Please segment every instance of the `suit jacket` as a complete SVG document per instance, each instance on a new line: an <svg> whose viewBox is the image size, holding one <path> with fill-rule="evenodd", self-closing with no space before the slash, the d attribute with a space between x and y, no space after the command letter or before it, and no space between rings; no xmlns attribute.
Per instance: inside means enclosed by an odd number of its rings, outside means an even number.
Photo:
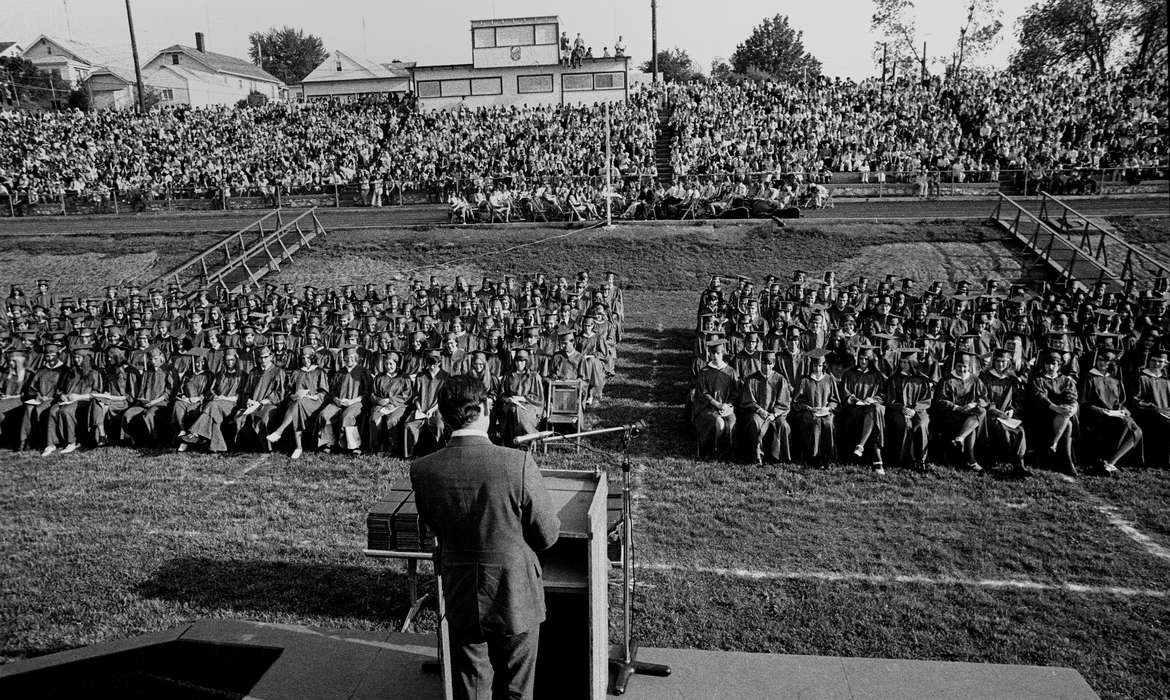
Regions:
<svg viewBox="0 0 1170 700"><path fill-rule="evenodd" d="M415 460L410 471L419 515L437 535L436 565L442 573L448 623L453 631L479 636L486 632L514 634L534 629L546 618L542 574L536 552L549 548L557 539L561 525L535 462L529 453L494 445L484 436L460 436L452 438L444 449Z"/></svg>

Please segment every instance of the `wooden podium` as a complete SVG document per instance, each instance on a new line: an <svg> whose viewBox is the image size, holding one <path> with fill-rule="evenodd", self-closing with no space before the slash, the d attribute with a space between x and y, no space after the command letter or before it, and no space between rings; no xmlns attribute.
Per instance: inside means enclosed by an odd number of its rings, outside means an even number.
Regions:
<svg viewBox="0 0 1170 700"><path fill-rule="evenodd" d="M540 555L548 616L541 626L535 698L604 700L609 680L608 592L607 515L608 490L606 474L601 472L541 469L545 484L561 522L559 538L555 545ZM449 636L443 619L439 631L443 659L449 659ZM450 672L444 663L443 681L445 697L451 698ZM441 608L443 599L441 591L438 597Z"/></svg>

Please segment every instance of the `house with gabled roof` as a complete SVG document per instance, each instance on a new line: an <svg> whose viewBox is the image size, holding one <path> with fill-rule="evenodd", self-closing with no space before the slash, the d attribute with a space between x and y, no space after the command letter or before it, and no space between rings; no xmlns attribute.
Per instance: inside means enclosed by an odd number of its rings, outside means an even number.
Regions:
<svg viewBox="0 0 1170 700"><path fill-rule="evenodd" d="M281 99L286 86L282 81L246 60L206 50L202 33L196 33L196 47L176 44L158 51L143 67L144 83L159 92L162 104L182 104L201 106L221 104L233 105L253 93L259 93L271 100Z"/></svg>
<svg viewBox="0 0 1170 700"><path fill-rule="evenodd" d="M382 64L336 50L296 86L295 94L302 100L320 100L324 99L349 100L363 97L406 93L411 89L411 70L415 64L396 61Z"/></svg>
<svg viewBox="0 0 1170 700"><path fill-rule="evenodd" d="M19 57L23 53L23 49L20 44L14 42L0 41L0 58L13 57Z"/></svg>
<svg viewBox="0 0 1170 700"><path fill-rule="evenodd" d="M74 86L79 86L98 68L111 67L123 70L132 65L129 53L119 48L95 46L41 34L20 56L33 63L38 69L56 74L62 79Z"/></svg>

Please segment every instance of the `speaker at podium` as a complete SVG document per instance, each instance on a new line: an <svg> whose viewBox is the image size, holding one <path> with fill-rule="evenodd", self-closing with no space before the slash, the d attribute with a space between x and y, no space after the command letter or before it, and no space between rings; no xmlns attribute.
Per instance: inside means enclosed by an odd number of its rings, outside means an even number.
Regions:
<svg viewBox="0 0 1170 700"><path fill-rule="evenodd" d="M546 621L541 625L535 689L536 698L601 700L606 697L609 675L608 579L607 518L608 485L605 472L541 469L545 484L562 523L559 538L554 546L540 554L547 610ZM443 658L450 658L445 625L440 625ZM451 698L448 678L444 678L446 697Z"/></svg>

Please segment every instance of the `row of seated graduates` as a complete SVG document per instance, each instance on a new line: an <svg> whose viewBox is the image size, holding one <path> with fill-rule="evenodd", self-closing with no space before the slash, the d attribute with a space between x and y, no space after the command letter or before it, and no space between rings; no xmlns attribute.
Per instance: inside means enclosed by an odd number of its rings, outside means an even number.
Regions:
<svg viewBox="0 0 1170 700"><path fill-rule="evenodd" d="M405 303L396 303L392 289L382 298L371 283L359 297L351 284L323 292L311 285L304 287L304 303L271 284L255 295L222 294L213 302L206 288L185 299L172 287L161 301L157 290L149 290L150 301L144 304L136 288L128 288L124 297L112 286L105 301L83 300L79 311L70 298L54 299L45 280L38 280L38 295L29 299L15 286L4 308L10 330L0 331L0 353L20 356L22 370L37 372L46 356L79 356L95 370L101 370L112 349L128 360L127 367L142 375L156 350L177 377L188 376L197 364L213 375L222 371L228 354L243 374L260 365L260 354L267 354L287 375L297 371L299 351L310 349L314 364L327 372L341 368L343 351L352 350L358 366L374 372L383 356L395 354L397 368L404 376L415 376L434 363L447 375L465 373L480 359L487 375L498 382L515 368L515 354L526 354L531 370L551 379L581 380L586 406L600 400L606 378L613 374L623 301L613 273L596 289L588 289L588 273L579 273L571 295L562 292L570 287L563 276L550 284L542 274L517 286L510 275L498 286L489 276L478 291L457 283L458 307L450 290L432 278L430 292L416 279ZM552 297L574 300L593 299L592 305L542 302L546 288ZM426 312L408 316L414 300L434 311L439 319ZM159 314L151 329L142 324L143 310ZM514 316L513 306L525 300L538 304ZM366 311L365 326L355 324L355 306ZM246 321L239 321L241 309L267 308L249 313ZM466 310L467 317L454 313L442 319L443 310ZM482 336L464 331L464 324L481 329ZM285 313L272 319L269 315L278 305ZM117 319L130 323L126 330L111 323ZM446 306L436 309L432 300L441 298ZM520 290L520 302L512 293Z"/></svg>
<svg viewBox="0 0 1170 700"><path fill-rule="evenodd" d="M145 346L162 345L169 355L188 347L201 347L209 343L208 335L217 335L221 346L244 348L243 361L250 361L249 353L269 342L278 343L282 351L294 351L304 342L337 349L347 338L365 351L374 351L388 339L392 348L407 353L421 332L425 347L440 347L445 333L454 332L460 349L465 352L500 344L518 344L537 327L546 338L559 326L583 328L582 318L588 316L596 320L598 334L615 350L624 326L624 300L614 274L608 272L604 281L591 288L587 271L579 273L572 284L564 276L550 280L543 272L518 282L510 274L498 283L488 276L477 290L470 287L458 276L453 286L441 285L433 275L428 288L417 278L411 281L409 292L401 296L388 283L381 294L374 283L323 290L308 284L300 295L289 285L268 284L254 292L233 294L220 290L201 289L187 297L177 285L170 284L166 292L151 288L145 296L137 285L107 288L105 298L56 297L48 288L48 280L38 280L38 292L29 298L15 283L0 315L0 351L11 345L21 346L39 339L55 340L68 348L81 344L93 345L99 354L109 345ZM35 346L29 364L36 367ZM141 353L134 357L142 367Z"/></svg>
<svg viewBox="0 0 1170 700"><path fill-rule="evenodd" d="M451 376L472 375L485 385L493 439L510 446L513 437L537 430L545 414L545 379L566 382L599 401L604 372L597 358L583 355L574 345L574 331L559 328L558 345L545 364L547 376L533 369L534 352L522 344L499 356L477 350L454 363L454 345L425 351L419 368L404 371L404 355L391 349L359 357L359 347L348 342L334 353L305 343L287 368L274 363L279 349L268 344L255 349L255 363L244 368L241 348L188 347L170 356L157 344L146 349L148 366L141 371L128 363L127 348L112 345L104 351L104 368L95 367L93 346L81 344L68 349L50 340L39 345L40 366L35 371L25 364L30 351L18 347L6 349L0 383L0 439L20 449L43 448L42 455L73 452L84 444L98 447L118 444L163 447L175 442L182 453L194 444L219 453L250 445L270 449L292 430L294 459L306 450L388 451L407 458L435 448L445 439L445 427L436 409L439 388ZM325 357L337 362L331 370L325 366Z"/></svg>
<svg viewBox="0 0 1170 700"><path fill-rule="evenodd" d="M996 349L1008 357L1012 374L1024 380L1040 370L1041 350L1055 351L1061 357L1061 373L1082 384L1091 376L1099 349L1106 348L1116 353L1115 370L1127 396L1134 396L1153 351L1166 349L1167 317L1166 280L1156 277L1144 292L1135 280L1127 280L1121 293L1107 294L1104 282L1086 289L1070 284L1060 290L1044 283L1037 294L1018 284L1006 285L989 279L981 293L971 294L969 283L956 283L954 295L944 296L941 282L932 282L921 295L914 295L916 280L903 278L901 288L891 292L897 280L892 274L872 289L864 277L852 284L837 286L831 272L810 286L805 273L798 271L785 291L771 275L757 294L750 279L741 276L735 288L724 289L719 275L700 296L692 370L695 377L707 364L709 347L716 341L725 345L729 368L741 379L759 369L761 352L776 353L776 369L792 387L797 387L811 356L823 356L829 372L840 379L862 349L872 349L872 363L887 378L897 371L899 359L913 354L917 370L936 383L946 375L946 358L959 354L975 375L989 367ZM908 321L890 311L897 304L910 310ZM773 308L772 314L761 314L760 308Z"/></svg>

